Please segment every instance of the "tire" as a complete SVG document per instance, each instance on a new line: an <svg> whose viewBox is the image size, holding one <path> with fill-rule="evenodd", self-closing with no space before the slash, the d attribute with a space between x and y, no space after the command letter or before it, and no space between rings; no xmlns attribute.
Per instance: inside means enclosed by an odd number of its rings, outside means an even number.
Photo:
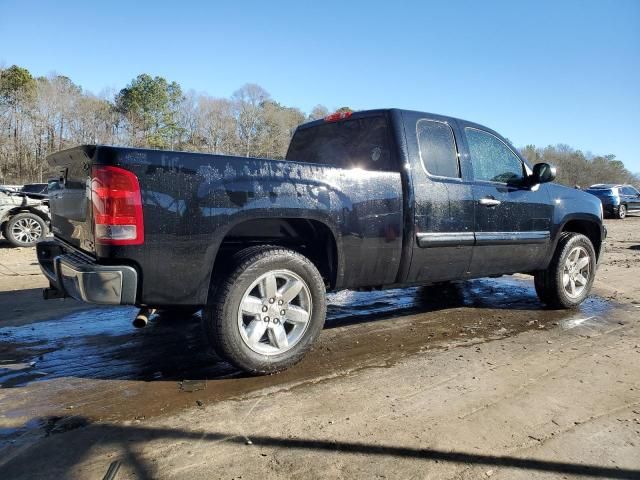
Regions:
<svg viewBox="0 0 640 480"><path fill-rule="evenodd" d="M548 306L554 308L566 309L575 307L584 301L588 296L594 281L596 269L596 257L595 250L590 240L584 235L571 232L566 232L562 234L551 262L548 269L534 273L534 283L536 292L540 300Z"/></svg>
<svg viewBox="0 0 640 480"><path fill-rule="evenodd" d="M257 375L271 374L285 369L297 363L316 340L323 327L326 314L325 286L322 277L312 262L302 255L292 250L276 247L251 247L234 255L229 274L220 279L212 304L203 309L203 326L209 342L217 354L242 370Z"/></svg>
<svg viewBox="0 0 640 480"><path fill-rule="evenodd" d="M18 247L27 247L34 246L36 242L48 234L48 228L46 222L38 215L26 212L17 214L8 220L5 224L3 234L6 240L12 245Z"/></svg>
<svg viewBox="0 0 640 480"><path fill-rule="evenodd" d="M619 219L623 219L626 218L627 214L627 209L625 205L621 204L618 209L617 215L615 216Z"/></svg>

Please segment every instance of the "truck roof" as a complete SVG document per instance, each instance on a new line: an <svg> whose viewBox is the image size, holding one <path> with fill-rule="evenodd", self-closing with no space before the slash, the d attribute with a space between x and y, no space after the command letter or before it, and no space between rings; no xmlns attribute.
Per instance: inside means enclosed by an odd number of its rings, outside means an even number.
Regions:
<svg viewBox="0 0 640 480"><path fill-rule="evenodd" d="M463 122L468 125L475 126L483 129L495 134L501 138L502 136L489 127L467 120L446 115L439 114L421 111L403 109L393 108L381 108L379 109L372 109L368 110L352 111L350 115L346 118L334 121L345 121L351 119L363 118L376 115L379 115L395 111L398 112L403 113L423 115L431 117L437 117L444 120L448 119L451 120ZM305 129L321 125L328 121L325 119L319 119L304 123L298 126L297 129Z"/></svg>

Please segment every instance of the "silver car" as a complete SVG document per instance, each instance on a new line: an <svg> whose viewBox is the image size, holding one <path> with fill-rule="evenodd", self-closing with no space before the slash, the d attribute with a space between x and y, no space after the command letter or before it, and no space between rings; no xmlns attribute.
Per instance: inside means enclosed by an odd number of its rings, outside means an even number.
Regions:
<svg viewBox="0 0 640 480"><path fill-rule="evenodd" d="M0 228L5 239L11 244L18 247L24 247L33 246L41 238L48 234L50 222L48 199L44 196L40 198L35 198L25 193L2 188L0 188Z"/></svg>

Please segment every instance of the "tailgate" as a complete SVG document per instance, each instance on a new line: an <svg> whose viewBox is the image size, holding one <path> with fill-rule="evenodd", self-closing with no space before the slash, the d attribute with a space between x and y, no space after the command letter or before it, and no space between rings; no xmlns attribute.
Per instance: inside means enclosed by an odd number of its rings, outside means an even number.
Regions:
<svg viewBox="0 0 640 480"><path fill-rule="evenodd" d="M51 154L47 158L50 168L50 181L49 195L52 229L55 236L76 247L86 252L94 254L95 250L90 189L92 158L96 150L96 146L83 146Z"/></svg>

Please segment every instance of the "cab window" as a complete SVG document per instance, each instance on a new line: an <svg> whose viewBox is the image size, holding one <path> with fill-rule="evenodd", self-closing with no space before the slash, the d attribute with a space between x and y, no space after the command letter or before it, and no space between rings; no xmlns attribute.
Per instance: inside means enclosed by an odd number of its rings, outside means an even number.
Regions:
<svg viewBox="0 0 640 480"><path fill-rule="evenodd" d="M474 128L466 128L465 131L470 153L473 173L475 180L505 183L516 182L524 178L523 164L519 157L502 141L490 133Z"/></svg>
<svg viewBox="0 0 640 480"><path fill-rule="evenodd" d="M420 156L424 166L428 173L436 176L458 178L460 175L456 146L453 132L451 128L448 124L436 121L422 119L417 122L417 134Z"/></svg>
<svg viewBox="0 0 640 480"><path fill-rule="evenodd" d="M322 123L308 128L299 128L292 138L286 159L299 162L323 164L347 169L358 168L365 170L384 171L393 171L397 169L392 159L389 141L389 133L386 119L382 116L372 116L335 122Z"/></svg>

